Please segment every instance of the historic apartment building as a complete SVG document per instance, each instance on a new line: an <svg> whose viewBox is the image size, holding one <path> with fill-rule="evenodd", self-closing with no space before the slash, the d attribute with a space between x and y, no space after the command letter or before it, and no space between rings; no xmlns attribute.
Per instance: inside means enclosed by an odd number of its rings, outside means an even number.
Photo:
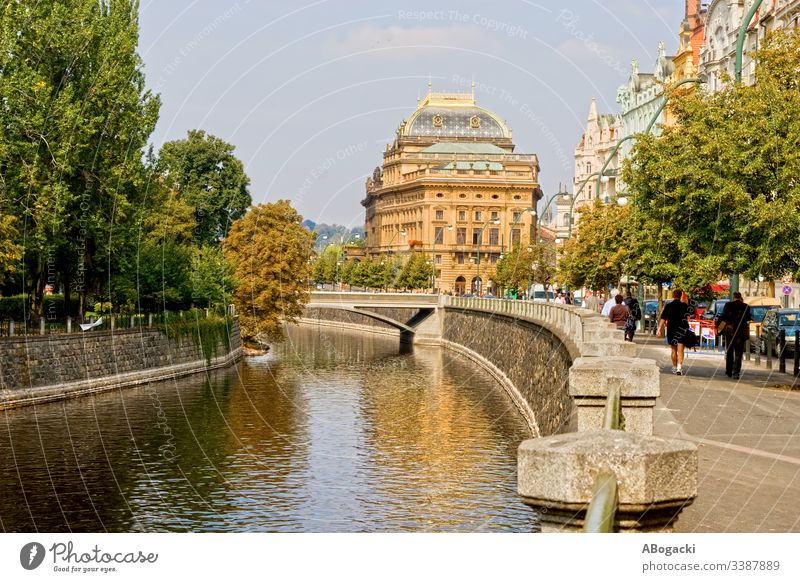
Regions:
<svg viewBox="0 0 800 582"><path fill-rule="evenodd" d="M559 238L567 238L569 234L569 222L571 217L573 221L573 233L580 214L580 208L598 198L614 200L616 193L616 176L621 156L619 152L609 164L605 173L609 175L601 181L601 191L597 193L596 180L589 177L599 171L615 146L619 136L621 123L619 116L612 114L598 114L596 101L593 97L590 105L586 127L574 152L575 165L572 193L578 197L574 202L571 195L557 196L552 204L555 208L554 220L549 224Z"/></svg>
<svg viewBox="0 0 800 582"><path fill-rule="evenodd" d="M407 254L413 251L424 252L434 264L436 287L440 292L482 294L494 290L492 280L500 255L517 244L524 244L536 236L536 217L529 211L542 196L538 183L539 163L535 154L515 153L511 130L498 116L476 104L474 94L435 93L430 91L411 116L398 127L395 140L384 150L382 167L377 167L366 183L366 198L361 202L365 209L366 253L373 257L390 254Z"/></svg>
<svg viewBox="0 0 800 582"><path fill-rule="evenodd" d="M738 35L744 18L753 4L753 0L714 0L707 6L706 19L706 38L700 53L699 71L708 78L707 89L716 92L724 86L724 72L732 79L735 73L735 54ZM750 23L744 47L742 79L745 84L754 84L755 65L748 54L757 49L770 31L781 28L797 28L800 24L800 0L764 0Z"/></svg>

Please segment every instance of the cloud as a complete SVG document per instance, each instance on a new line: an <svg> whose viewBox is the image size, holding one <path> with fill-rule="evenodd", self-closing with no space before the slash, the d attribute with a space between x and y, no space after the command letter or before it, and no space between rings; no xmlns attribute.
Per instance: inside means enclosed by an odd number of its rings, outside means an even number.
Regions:
<svg viewBox="0 0 800 582"><path fill-rule="evenodd" d="M324 54L329 57L344 56L373 50L375 55L403 59L424 56L430 57L432 47L442 47L446 49L469 49L494 54L501 50L502 44L478 28L460 25L434 26L422 26L407 28L398 26L380 27L370 24L365 24L352 31L343 38L332 40L323 46Z"/></svg>
<svg viewBox="0 0 800 582"><path fill-rule="evenodd" d="M590 65L594 67L599 64L605 65L616 73L623 76L627 75L629 71L627 62L617 49L595 40L592 35L584 36L579 35L562 42L556 47L556 51L569 61L577 65Z"/></svg>

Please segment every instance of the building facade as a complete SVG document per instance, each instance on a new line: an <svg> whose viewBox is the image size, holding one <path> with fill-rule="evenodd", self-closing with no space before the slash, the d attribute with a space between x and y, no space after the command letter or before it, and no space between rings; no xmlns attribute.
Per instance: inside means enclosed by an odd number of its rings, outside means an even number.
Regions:
<svg viewBox="0 0 800 582"><path fill-rule="evenodd" d="M515 153L511 131L499 117L476 104L473 94L435 93L430 90L413 114L398 127L394 142L384 150L382 166L376 168L366 184L366 196L362 203L365 208L366 253L372 258L389 254L407 254L414 251L426 253L433 263L437 290L441 292L482 294L493 290L492 277L501 254L514 246L535 238L536 217L529 211L542 196L538 183L539 163L535 154Z"/></svg>
<svg viewBox="0 0 800 582"><path fill-rule="evenodd" d="M700 53L699 73L707 77L709 91L716 91L724 88L726 77L733 79L735 75L735 58L738 36L744 18L753 4L753 0L713 0L707 8L706 21L706 38ZM800 26L800 0L764 0L750 23L744 46L742 81L746 84L754 84L755 64L748 54L758 48L767 34L774 29Z"/></svg>
<svg viewBox="0 0 800 582"><path fill-rule="evenodd" d="M590 176L599 171L617 143L621 126L620 117L614 114L598 114L596 100L592 98L588 114L586 127L574 152L575 165L572 192L578 198L573 202L572 198L565 190L565 195L556 197L554 201L555 211L555 220L549 224L559 238L567 238L569 234L570 209L572 209L573 232L582 206L598 198L605 201L616 198L616 188L617 174L620 167L621 156L618 152L608 165L605 172L606 176L601 182L601 191L597 191L596 180Z"/></svg>

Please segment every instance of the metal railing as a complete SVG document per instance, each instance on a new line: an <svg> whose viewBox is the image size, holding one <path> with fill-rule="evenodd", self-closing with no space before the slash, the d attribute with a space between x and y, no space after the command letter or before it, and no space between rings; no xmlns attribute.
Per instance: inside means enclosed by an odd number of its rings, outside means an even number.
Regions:
<svg viewBox="0 0 800 582"><path fill-rule="evenodd" d="M129 315L109 314L87 317L82 320L70 317L55 319L39 317L25 321L5 320L0 320L0 338L7 338L85 333L80 324L96 324L85 331L109 331L149 328L167 321L194 318L198 316L205 318L213 314L208 309L200 310L170 312L148 313L140 313Z"/></svg>
<svg viewBox="0 0 800 582"><path fill-rule="evenodd" d="M618 501L618 480L616 474L612 471L602 471L596 477L591 501L587 510L583 531L587 533L613 533ZM619 386L614 386L609 391L606 402L604 420L604 430L624 430L625 423L621 405L621 396Z"/></svg>

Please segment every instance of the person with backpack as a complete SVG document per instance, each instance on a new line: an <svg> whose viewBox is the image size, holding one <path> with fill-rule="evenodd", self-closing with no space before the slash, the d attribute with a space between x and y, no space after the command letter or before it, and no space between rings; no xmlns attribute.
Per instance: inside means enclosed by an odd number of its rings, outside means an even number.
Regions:
<svg viewBox="0 0 800 582"><path fill-rule="evenodd" d="M627 305L630 311L630 316L627 322L625 330L625 341L633 342L633 339L635 334L637 322L641 320L642 316L640 305L637 299L633 297L630 291L626 291L624 302Z"/></svg>
<svg viewBox="0 0 800 582"><path fill-rule="evenodd" d="M749 323L752 318L750 308L744 301L741 292L734 292L732 301L725 304L719 321L718 333L724 333L726 341L726 369L725 373L729 378L740 379L744 346L749 337Z"/></svg>

